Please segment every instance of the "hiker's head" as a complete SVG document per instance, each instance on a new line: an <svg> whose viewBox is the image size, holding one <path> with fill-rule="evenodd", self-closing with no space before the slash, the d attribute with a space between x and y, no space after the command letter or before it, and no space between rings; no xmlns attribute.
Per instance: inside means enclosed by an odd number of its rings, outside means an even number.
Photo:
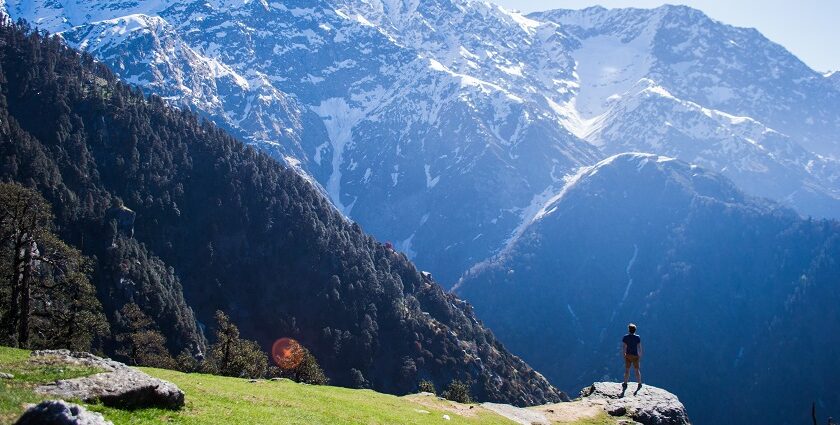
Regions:
<svg viewBox="0 0 840 425"><path fill-rule="evenodd" d="M635 334L636 330L636 325L632 323L631 322L628 326L628 330L630 334Z"/></svg>

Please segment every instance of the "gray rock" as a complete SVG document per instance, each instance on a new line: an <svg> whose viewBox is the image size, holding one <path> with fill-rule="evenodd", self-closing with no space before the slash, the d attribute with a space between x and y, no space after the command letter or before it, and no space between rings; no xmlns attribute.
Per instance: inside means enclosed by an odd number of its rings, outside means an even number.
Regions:
<svg viewBox="0 0 840 425"><path fill-rule="evenodd" d="M17 420L16 425L113 425L112 421L107 421L100 413L87 411L84 407L71 403L60 400L48 400L32 406L27 409L21 417Z"/></svg>
<svg viewBox="0 0 840 425"><path fill-rule="evenodd" d="M0 379L13 379L14 377L14 375L9 373L0 372Z"/></svg>
<svg viewBox="0 0 840 425"><path fill-rule="evenodd" d="M85 377L59 381L35 388L37 392L62 398L76 398L89 402L99 401L108 406L133 409L137 408L156 407L170 409L178 409L184 405L184 393L172 383L158 379L122 363L97 357L88 353L72 353L66 350L45 350L32 352L33 360L58 361L76 365L81 365L102 368L105 372Z"/></svg>
<svg viewBox="0 0 840 425"><path fill-rule="evenodd" d="M612 405L614 406L609 406L607 410L607 413L612 416L624 416L628 413L625 406L618 406Z"/></svg>
<svg viewBox="0 0 840 425"><path fill-rule="evenodd" d="M594 400L600 400L606 403L605 409L609 414L618 416L625 415L644 425L689 425L690 421L683 405L675 395L662 389L650 386L645 384L639 389L636 383L629 383L625 391L620 383L608 382L597 382L582 390L581 395L582 399Z"/></svg>

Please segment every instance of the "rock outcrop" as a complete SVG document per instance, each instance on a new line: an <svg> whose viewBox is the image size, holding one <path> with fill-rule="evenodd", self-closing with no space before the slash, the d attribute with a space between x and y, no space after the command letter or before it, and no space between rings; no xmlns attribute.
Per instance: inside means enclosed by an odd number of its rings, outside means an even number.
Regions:
<svg viewBox="0 0 840 425"><path fill-rule="evenodd" d="M136 218L136 213L127 207L120 201L115 203L113 207L108 212L109 220L113 220L116 222L117 230L121 233L130 238L134 236L134 225Z"/></svg>
<svg viewBox="0 0 840 425"><path fill-rule="evenodd" d="M683 405L675 395L665 390L647 385L639 386L633 382L624 389L620 383L608 382L597 382L581 391L581 400L586 400L594 402L605 402L604 408L611 416L627 416L644 425L685 425L690 424L687 414Z"/></svg>
<svg viewBox="0 0 840 425"><path fill-rule="evenodd" d="M67 350L44 350L31 353L35 362L40 359L51 362L56 360L67 363L100 368L106 371L86 377L58 381L35 388L37 392L61 398L76 398L88 402L100 402L106 405L128 409L152 407L171 409L178 409L184 405L184 393L172 383L152 377L147 374L116 361L101 358L88 353L72 353Z"/></svg>
<svg viewBox="0 0 840 425"><path fill-rule="evenodd" d="M521 408L505 404L483 403L481 407L521 425L548 425L556 423L576 423L580 421L592 420L607 414L615 418L615 423L619 425L690 425L684 406L675 395L662 389L645 385L640 388L634 382L625 389L620 383L604 382L597 382L582 390L580 397L572 401L525 408Z"/></svg>
<svg viewBox="0 0 840 425"><path fill-rule="evenodd" d="M24 413L15 423L15 425L113 425L112 421L107 421L100 413L87 411L84 407L75 404L66 402L62 400L48 400L32 406L27 409Z"/></svg>
<svg viewBox="0 0 840 425"><path fill-rule="evenodd" d="M551 404L516 410L512 410L504 406L481 405L517 423L531 425L535 424L546 425L556 423L573 423L595 419L606 414L612 416L618 425L691 425L684 407L675 395L662 389L646 385L640 388L634 383L629 384L625 390L620 383L604 382L597 382L581 390L580 397L570 402Z"/></svg>

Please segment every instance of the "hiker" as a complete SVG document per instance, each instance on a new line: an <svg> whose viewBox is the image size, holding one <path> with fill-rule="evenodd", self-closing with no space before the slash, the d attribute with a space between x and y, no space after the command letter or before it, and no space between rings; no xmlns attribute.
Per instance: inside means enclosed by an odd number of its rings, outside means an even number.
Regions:
<svg viewBox="0 0 840 425"><path fill-rule="evenodd" d="M636 376L638 384L638 388L642 388L642 384L640 368L640 360L643 353L641 341L640 337L636 333L636 325L631 322L628 326L629 333L623 337L622 341L623 351L622 351L625 362L625 368L624 379L622 387L626 388L629 377L631 364L635 368Z"/></svg>

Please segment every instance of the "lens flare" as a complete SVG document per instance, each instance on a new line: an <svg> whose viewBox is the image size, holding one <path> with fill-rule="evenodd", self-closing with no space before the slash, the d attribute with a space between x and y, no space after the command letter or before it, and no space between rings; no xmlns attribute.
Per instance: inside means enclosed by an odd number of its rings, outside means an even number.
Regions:
<svg viewBox="0 0 840 425"><path fill-rule="evenodd" d="M303 347L296 341L290 338L281 338L274 342L272 349L272 357L276 365L282 369L287 370L293 369L299 365L303 359L304 351Z"/></svg>

